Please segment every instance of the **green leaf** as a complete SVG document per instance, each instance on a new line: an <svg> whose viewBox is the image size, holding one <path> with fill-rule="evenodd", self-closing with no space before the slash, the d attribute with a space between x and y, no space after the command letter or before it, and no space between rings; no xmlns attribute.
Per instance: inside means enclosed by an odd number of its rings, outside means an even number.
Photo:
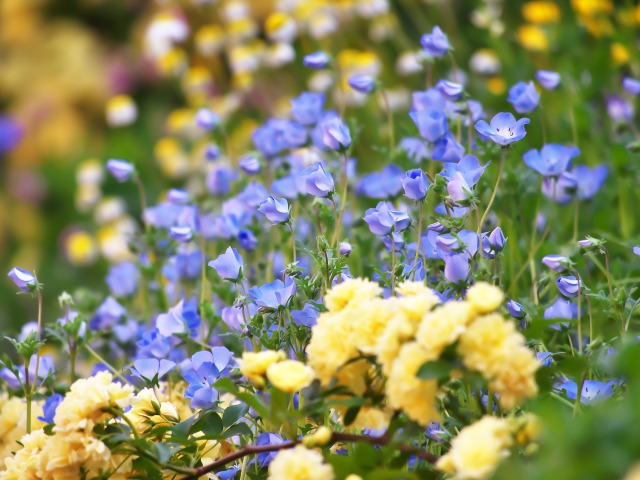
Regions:
<svg viewBox="0 0 640 480"><path fill-rule="evenodd" d="M202 432L206 435L219 435L222 433L224 426L222 421L219 415L215 412L211 412L206 418L204 427L202 428Z"/></svg>
<svg viewBox="0 0 640 480"><path fill-rule="evenodd" d="M417 373L417 377L423 380L437 380L439 384L448 380L451 373L457 367L452 363L441 360L425 362L419 369Z"/></svg>
<svg viewBox="0 0 640 480"><path fill-rule="evenodd" d="M344 419L344 424L347 426L351 424L356 418L361 408L360 404L359 406L354 406L349 408L346 413Z"/></svg>
<svg viewBox="0 0 640 480"><path fill-rule="evenodd" d="M241 403L228 407L224 412L222 418L222 423L224 427L228 427L234 424L242 417L248 412L249 408L245 403Z"/></svg>
<svg viewBox="0 0 640 480"><path fill-rule="evenodd" d="M229 438L236 435L241 436L248 436L253 435L248 425L244 423L237 423L224 431L223 438Z"/></svg>

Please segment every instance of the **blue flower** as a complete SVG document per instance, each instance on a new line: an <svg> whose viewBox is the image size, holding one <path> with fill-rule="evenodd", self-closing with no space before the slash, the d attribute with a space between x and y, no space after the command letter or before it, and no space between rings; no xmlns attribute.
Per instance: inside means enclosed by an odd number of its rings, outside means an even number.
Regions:
<svg viewBox="0 0 640 480"><path fill-rule="evenodd" d="M227 251L208 263L209 267L213 267L221 278L236 283L243 278L243 259L236 249L228 246Z"/></svg>
<svg viewBox="0 0 640 480"><path fill-rule="evenodd" d="M243 229L238 233L237 238L238 242L241 248L246 251L254 251L257 247L258 241L252 231L247 229Z"/></svg>
<svg viewBox="0 0 640 480"><path fill-rule="evenodd" d="M500 145L505 146L522 139L527 134L524 126L531 121L527 118L522 118L516 122L515 118L511 113L503 112L495 115L488 125L484 119L476 123L475 128L482 136L489 138Z"/></svg>
<svg viewBox="0 0 640 480"><path fill-rule="evenodd" d="M536 355L537 358L540 362L542 367L547 367L551 366L552 361L553 357L552 353L548 352L537 352Z"/></svg>
<svg viewBox="0 0 640 480"><path fill-rule="evenodd" d="M421 38L421 44L425 51L433 57L441 57L447 54L450 49L450 45L446 36L438 26L434 26L431 34L424 34Z"/></svg>
<svg viewBox="0 0 640 480"><path fill-rule="evenodd" d="M450 282L455 283L466 281L469 271L469 255L466 253L457 253L444 256L443 259L445 263L444 274L446 280Z"/></svg>
<svg viewBox="0 0 640 480"><path fill-rule="evenodd" d="M207 161L213 161L219 158L221 153L220 149L217 145L213 144L209 144L205 147L204 154Z"/></svg>
<svg viewBox="0 0 640 480"><path fill-rule="evenodd" d="M275 224L280 224L288 222L290 217L289 208L289 204L285 198L279 198L269 194L268 197L259 205L258 210L261 213L270 221Z"/></svg>
<svg viewBox="0 0 640 480"><path fill-rule="evenodd" d="M305 127L295 121L271 118L265 124L254 131L252 135L252 139L257 148L263 153L265 157L270 158L280 154L283 150L293 148L299 148L306 144L308 136Z"/></svg>
<svg viewBox="0 0 640 480"><path fill-rule="evenodd" d="M405 245L404 239L400 233L396 232L392 232L388 235L382 236L381 238L387 250L391 252L393 250L399 252L403 250Z"/></svg>
<svg viewBox="0 0 640 480"><path fill-rule="evenodd" d="M376 82L374 78L367 75L357 74L352 76L348 80L348 85L353 89L361 93L367 94L373 92L376 88Z"/></svg>
<svg viewBox="0 0 640 480"><path fill-rule="evenodd" d="M302 171L301 176L304 180L307 193L314 196L322 197L326 197L334 192L335 188L333 177L325 169L321 162L318 162Z"/></svg>
<svg viewBox="0 0 640 480"><path fill-rule="evenodd" d="M498 252L505 248L504 247L506 243L506 239L500 227L496 227L489 235L488 239L489 243L493 250L493 251Z"/></svg>
<svg viewBox="0 0 640 480"><path fill-rule="evenodd" d="M626 76L623 80L622 84L624 89L628 92L633 95L637 95L640 94L640 81L633 78L627 77Z"/></svg>
<svg viewBox="0 0 640 480"><path fill-rule="evenodd" d="M200 276L202 263L203 263L202 252L197 250L191 252L179 253L174 257L175 261L175 268L180 279L192 280Z"/></svg>
<svg viewBox="0 0 640 480"><path fill-rule="evenodd" d="M120 182L124 182L129 180L133 175L135 171L134 166L130 163L124 160L118 159L109 159L106 165L106 169L111 173L114 178Z"/></svg>
<svg viewBox="0 0 640 480"><path fill-rule="evenodd" d="M432 87L425 91L416 91L412 93L412 109L419 112L420 111L432 109L445 111L447 105L447 101L435 87Z"/></svg>
<svg viewBox="0 0 640 480"><path fill-rule="evenodd" d="M405 137L401 139L399 144L399 148L404 151L409 159L416 163L420 163L424 160L429 159L429 149L426 143L422 139L414 137Z"/></svg>
<svg viewBox="0 0 640 480"><path fill-rule="evenodd" d="M110 268L106 278L106 282L112 295L119 297L127 297L135 294L140 277L140 272L138 266L132 262L124 262L110 267Z"/></svg>
<svg viewBox="0 0 640 480"><path fill-rule="evenodd" d="M507 309L510 315L514 317L515 318L523 318L525 315L524 309L522 305L514 300L509 300L506 304Z"/></svg>
<svg viewBox="0 0 640 480"><path fill-rule="evenodd" d="M390 198L399 194L402 189L402 181L405 176L405 172L399 166L392 164L388 164L379 172L373 172L362 177L357 184L356 191L357 195L363 195L369 198L384 199Z"/></svg>
<svg viewBox="0 0 640 480"><path fill-rule="evenodd" d="M134 361L132 367L124 367L131 371L132 375L146 382L154 382L155 380L159 380L176 367L176 363L170 360L153 358L142 358Z"/></svg>
<svg viewBox="0 0 640 480"><path fill-rule="evenodd" d="M323 69L329 64L330 60L329 56L323 51L319 51L314 53L306 55L303 59L303 65L309 68L316 69Z"/></svg>
<svg viewBox="0 0 640 480"><path fill-rule="evenodd" d="M540 151L534 149L530 150L523 155L524 162L528 167L544 176L558 176L569 168L573 158L580 154L580 150L576 147L568 147L557 144L545 144Z"/></svg>
<svg viewBox="0 0 640 480"><path fill-rule="evenodd" d="M458 204L465 201L469 199L472 194L473 187L467 183L463 175L459 172L455 172L454 176L448 181L447 186L447 190L452 200Z"/></svg>
<svg viewBox="0 0 640 480"><path fill-rule="evenodd" d="M236 180L238 175L236 171L220 165L217 165L208 172L205 182L207 189L211 194L223 196L230 192L232 182Z"/></svg>
<svg viewBox="0 0 640 480"><path fill-rule="evenodd" d="M568 171L561 173L558 177L544 177L542 184L542 193L547 197L559 204L563 205L569 202L573 199L577 186L577 179Z"/></svg>
<svg viewBox="0 0 640 480"><path fill-rule="evenodd" d="M463 158L465 150L463 146L458 143L453 135L448 131L444 136L435 142L432 157L433 160L440 161L446 163L452 162L456 163Z"/></svg>
<svg viewBox="0 0 640 480"><path fill-rule="evenodd" d="M0 155L13 149L18 145L23 136L23 130L18 123L11 118L6 116L0 116Z"/></svg>
<svg viewBox="0 0 640 480"><path fill-rule="evenodd" d="M38 366L38 376L37 383L39 384L55 371L55 367L53 357L48 354L40 356L38 361L38 354L33 354L30 359L28 373L29 382L33 385L34 380L36 377L36 366ZM6 367L0 368L0 379L4 380L10 388L16 390L21 389L21 385L25 385L27 373L23 364L17 368L18 376Z"/></svg>
<svg viewBox="0 0 640 480"><path fill-rule="evenodd" d="M513 86L509 90L509 96L506 100L512 104L516 112L521 114L525 113L529 113L535 110L539 103L540 97L532 81L528 82L530 83L520 82Z"/></svg>
<svg viewBox="0 0 640 480"><path fill-rule="evenodd" d="M261 167L259 159L254 155L245 155L239 160L238 165L240 169L244 172L249 175L255 175L261 171Z"/></svg>
<svg viewBox="0 0 640 480"><path fill-rule="evenodd" d="M405 230L411 224L411 219L405 212L393 210L393 205L387 202L379 202L375 208L370 208L365 211L364 219L372 233L379 236L388 235L393 231L398 232Z"/></svg>
<svg viewBox="0 0 640 480"><path fill-rule="evenodd" d="M278 279L270 283L265 284L259 287L255 286L250 289L247 296L259 307L263 308L276 310L282 307L286 307L296 290L296 285L294 281L291 277L286 277L284 282Z"/></svg>
<svg viewBox="0 0 640 480"><path fill-rule="evenodd" d="M414 169L406 172L406 175L402 182L405 194L409 198L415 201L422 201L426 196L430 185L426 175L422 169Z"/></svg>
<svg viewBox="0 0 640 480"><path fill-rule="evenodd" d="M615 388L621 383L620 380L612 380L608 382L605 382L593 380L585 380L583 384L580 399L581 403L588 405L610 397L615 393ZM564 391L567 397L572 400L575 400L577 396L577 384L573 381L566 381L555 387L556 391Z"/></svg>
<svg viewBox="0 0 640 480"><path fill-rule="evenodd" d="M294 323L299 325L303 325L310 328L316 324L319 312L311 303L306 303L302 310L291 310L291 316Z"/></svg>
<svg viewBox="0 0 640 480"><path fill-rule="evenodd" d="M443 165L443 170L440 175L452 181L458 172L469 187L475 186L490 163L489 161L485 165L481 166L477 157L472 155L466 155L457 163L447 163Z"/></svg>
<svg viewBox="0 0 640 480"><path fill-rule="evenodd" d="M43 406L43 415L36 418L40 421L49 424L53 424L56 411L58 406L64 398L64 396L58 393L54 393L47 399Z"/></svg>
<svg viewBox="0 0 640 480"><path fill-rule="evenodd" d="M181 205L188 203L189 199L189 194L187 190L174 188L169 190L167 194L167 201L172 204Z"/></svg>
<svg viewBox="0 0 640 480"><path fill-rule="evenodd" d="M90 328L94 330L106 330L113 326L122 318L126 317L126 309L113 298L114 297L108 296L105 300L97 309L94 317L89 323Z"/></svg>
<svg viewBox="0 0 640 480"><path fill-rule="evenodd" d="M609 116L614 122L621 123L625 123L631 121L634 115L633 106L628 101L617 95L609 95L606 100L607 111Z"/></svg>
<svg viewBox="0 0 640 480"><path fill-rule="evenodd" d="M448 130L447 121L447 116L443 110L431 109L415 111L408 113L418 128L420 135L427 140L433 143L443 137Z"/></svg>
<svg viewBox="0 0 640 480"><path fill-rule="evenodd" d="M571 173L577 181L577 195L580 200L587 200L593 197L601 188L608 174L607 166L597 166L592 169L583 165L575 166L571 171Z"/></svg>
<svg viewBox="0 0 640 480"><path fill-rule="evenodd" d="M197 408L204 409L213 407L218 399L218 391L211 386L222 376L227 376L231 367L234 363L232 354L226 347L215 347L210 351L203 351L197 352L191 357L189 369L184 374L185 381L189 384L184 394L185 398L191 398L191 408Z"/></svg>
<svg viewBox="0 0 640 480"><path fill-rule="evenodd" d="M574 276L560 276L556 281L558 289L563 296L570 298L575 297L579 292L581 285L580 281Z"/></svg>
<svg viewBox="0 0 640 480"><path fill-rule="evenodd" d="M188 243L192 239L193 235L193 231L190 227L184 226L174 226L169 229L169 236L175 240L180 243Z"/></svg>
<svg viewBox="0 0 640 480"><path fill-rule="evenodd" d="M340 242L339 245L339 251L340 255L347 256L351 253L352 249L352 247L350 243L346 242ZM637 248L639 247L634 247Z"/></svg>
<svg viewBox="0 0 640 480"><path fill-rule="evenodd" d="M37 286L37 282L35 276L30 272L26 270L16 267L14 267L9 271L8 276L19 289L24 292L30 292L34 290Z"/></svg>
<svg viewBox="0 0 640 480"><path fill-rule="evenodd" d="M545 266L546 266L554 271L559 273L564 271L569 263L569 259L562 255L554 254L544 256L541 261Z"/></svg>
<svg viewBox="0 0 640 480"><path fill-rule="evenodd" d="M557 297L554 303L545 309L543 319L547 320L564 319L573 319L577 317L577 306L566 299L559 297ZM555 323L550 326L556 330L560 330L560 326L567 326L566 321L559 324Z"/></svg>
<svg viewBox="0 0 640 480"><path fill-rule="evenodd" d="M304 92L298 97L291 100L292 106L290 111L295 120L305 126L311 126L316 124L320 119L322 115L325 101L325 95L322 93Z"/></svg>
<svg viewBox="0 0 640 480"><path fill-rule="evenodd" d="M333 150L342 151L346 150L351 144L351 140L350 131L339 116L332 116L321 122L320 126L322 133L322 138L325 146Z"/></svg>
<svg viewBox="0 0 640 480"><path fill-rule="evenodd" d="M538 70L535 75L538 81L544 88L548 90L553 90L555 89L560 85L561 77L559 73L553 71L543 70Z"/></svg>
<svg viewBox="0 0 640 480"><path fill-rule="evenodd" d="M199 325L201 320L194 305L190 302L186 302L181 299L174 307L170 308L168 312L158 315L156 322L156 328L161 335L168 338L176 334L182 334L196 330Z"/></svg>
<svg viewBox="0 0 640 480"><path fill-rule="evenodd" d="M456 101L460 99L464 91L464 86L460 84L446 80L442 79L436 85L436 87L441 94L449 101Z"/></svg>
<svg viewBox="0 0 640 480"><path fill-rule="evenodd" d="M215 113L209 109L202 108L198 110L195 116L195 121L196 125L205 130L210 131L217 127L220 123L220 117Z"/></svg>

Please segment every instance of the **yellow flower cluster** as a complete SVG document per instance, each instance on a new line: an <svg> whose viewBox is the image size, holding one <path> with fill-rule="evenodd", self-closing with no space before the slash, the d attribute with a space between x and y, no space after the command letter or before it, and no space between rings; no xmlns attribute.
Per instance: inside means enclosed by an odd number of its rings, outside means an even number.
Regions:
<svg viewBox="0 0 640 480"><path fill-rule="evenodd" d="M461 430L457 437L452 440L450 451L438 460L436 467L442 471L451 474L456 478L472 480L479 480L489 477L502 459L508 455L508 449L512 446L513 440L508 421L504 419L486 416L477 422Z"/></svg>
<svg viewBox="0 0 640 480"><path fill-rule="evenodd" d="M14 397L10 398L5 394L0 397L0 471L5 465L5 459L17 448L17 443L25 433L27 424L26 403L23 399ZM32 427L36 429L40 428L44 425L36 418L42 410L42 402L34 402L32 406Z"/></svg>
<svg viewBox="0 0 640 480"><path fill-rule="evenodd" d="M534 376L539 364L531 351L525 347L522 335L517 332L514 325L495 312L503 302L504 296L500 288L480 282L469 288L465 301L452 301L434 308L440 302L434 292L419 282L406 282L398 286L399 297L380 299L381 289L376 283L363 279L353 279L335 286L325 297L326 312L321 314L312 330L312 337L307 349L310 364L323 385L335 384L345 386L355 395L363 396L369 384L376 390L386 394L388 408L402 410L413 420L425 426L440 417L434 405L441 391L436 380L424 380L417 377L421 365L438 359L446 348L457 343L457 350L467 368L480 372L489 382L492 390L500 396L500 404L509 409L537 392ZM366 414L369 421L382 426L388 417L387 409L363 408L356 423L361 424ZM362 356L374 355L386 379L386 384L376 375L374 367Z"/></svg>
<svg viewBox="0 0 640 480"><path fill-rule="evenodd" d="M150 427L156 425L163 425L168 426L180 422L180 415L175 405L168 401L159 401L152 389L148 388L143 388L135 397L135 403L126 415L140 433L144 432Z"/></svg>
<svg viewBox="0 0 640 480"><path fill-rule="evenodd" d="M241 373L245 376L255 385L259 388L264 388L267 379L278 389L284 392L291 393L297 392L311 384L314 378L314 372L310 367L299 361L286 359L286 352L278 351L267 350L259 352L244 352L242 357L239 361Z"/></svg>
<svg viewBox="0 0 640 480"><path fill-rule="evenodd" d="M271 350L266 350L259 352L244 352L242 358L239 360L240 372L259 388L263 388L266 384L265 377L267 370L271 365L287 358L284 352L279 352Z"/></svg>
<svg viewBox="0 0 640 480"><path fill-rule="evenodd" d="M268 478L271 480L332 480L336 477L331 465L325 464L323 457L318 451L308 449L302 445L298 445L292 449L280 451L269 465L269 474Z"/></svg>

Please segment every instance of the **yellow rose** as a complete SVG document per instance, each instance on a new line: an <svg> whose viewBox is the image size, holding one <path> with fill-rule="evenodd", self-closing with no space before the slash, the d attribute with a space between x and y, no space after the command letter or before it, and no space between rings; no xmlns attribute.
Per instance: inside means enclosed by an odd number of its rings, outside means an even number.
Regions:
<svg viewBox="0 0 640 480"><path fill-rule="evenodd" d="M285 353L281 351L266 350L259 352L244 352L242 357L239 361L240 369L241 373L257 386L260 388L264 387L265 383L264 376L271 365L285 359L286 357Z"/></svg>
<svg viewBox="0 0 640 480"><path fill-rule="evenodd" d="M270 382L279 390L289 393L297 392L306 387L313 381L314 375L313 370L309 367L301 362L294 360L284 360L277 363L272 363L268 368L266 374Z"/></svg>
<svg viewBox="0 0 640 480"><path fill-rule="evenodd" d="M325 464L323 456L317 451L308 449L301 445L295 447L287 450L281 450L275 457L269 466L269 474L268 478L271 480L332 480L336 477L331 465Z"/></svg>
<svg viewBox="0 0 640 480"><path fill-rule="evenodd" d="M477 282L468 289L466 298L475 311L481 314L492 312L499 308L504 299L504 294L500 288L485 282Z"/></svg>

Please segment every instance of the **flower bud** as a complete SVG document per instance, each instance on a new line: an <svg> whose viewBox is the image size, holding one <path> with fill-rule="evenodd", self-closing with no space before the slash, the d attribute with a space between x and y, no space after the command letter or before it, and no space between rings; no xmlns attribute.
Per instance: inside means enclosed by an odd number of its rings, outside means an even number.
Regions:
<svg viewBox="0 0 640 480"><path fill-rule="evenodd" d="M303 442L304 446L308 448L321 447L327 444L330 440L333 433L329 427L322 425L313 433L308 435L303 438Z"/></svg>
<svg viewBox="0 0 640 480"><path fill-rule="evenodd" d="M31 272L17 267L13 267L8 274L8 276L21 291L25 292L29 292L36 288L37 284L35 276Z"/></svg>
<svg viewBox="0 0 640 480"><path fill-rule="evenodd" d="M351 252L352 251L352 247L350 243L346 242L340 242L339 245L339 250L340 254L344 256L348 256Z"/></svg>
<svg viewBox="0 0 640 480"><path fill-rule="evenodd" d="M106 165L106 169L111 173L114 178L120 182L124 182L129 180L135 172L134 166L130 163L124 160L116 159L110 159Z"/></svg>
<svg viewBox="0 0 640 480"><path fill-rule="evenodd" d="M565 276L563 277L559 277L556 282L559 290L562 295L570 298L575 297L578 293L581 286L581 282L574 276Z"/></svg>

